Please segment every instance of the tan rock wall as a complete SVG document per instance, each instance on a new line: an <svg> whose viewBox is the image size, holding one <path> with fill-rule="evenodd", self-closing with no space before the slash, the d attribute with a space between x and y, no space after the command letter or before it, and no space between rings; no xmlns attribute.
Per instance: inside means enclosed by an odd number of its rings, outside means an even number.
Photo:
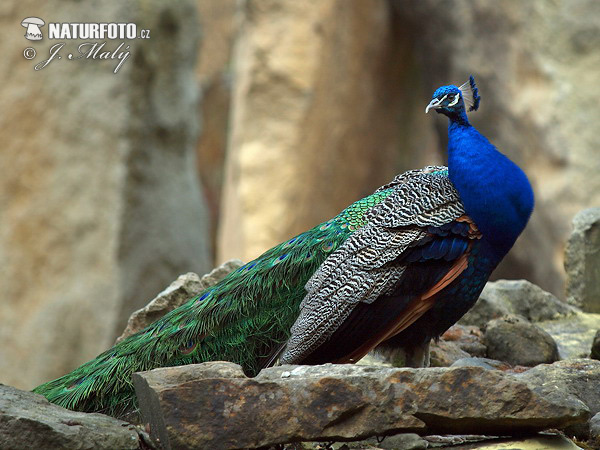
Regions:
<svg viewBox="0 0 600 450"><path fill-rule="evenodd" d="M242 26L234 56L234 81L233 110L218 245L218 260L224 260L234 256L247 260L257 256L267 248L326 219L390 179L406 163L400 155L409 142L402 138L410 131L412 140L422 136L422 118L409 118L400 126L403 111L410 102L419 83L412 71L414 62L402 29L392 22L388 3L384 1L360 0L349 3L339 0L306 0L290 2L256 0L247 2ZM418 165L435 159L432 137L420 139L420 152L410 163Z"/></svg>
<svg viewBox="0 0 600 450"><path fill-rule="evenodd" d="M0 382L27 389L60 375L109 347L130 313L144 304L180 273L191 270L202 272L209 267L204 235L206 229L203 203L195 177L193 151L198 129L197 111L198 97L193 68L199 35L192 1L181 1L168 5L159 1L139 1L133 2L107 2L100 8L94 3L34 2L4 2L0 8L0 79L0 249ZM139 28L151 29L151 40L130 42L132 54L117 74L113 74L114 61L68 60L55 61L41 71L32 70L56 41L27 42L20 20L33 14L51 22L136 22ZM25 47L35 47L39 55L31 62L22 57ZM76 44L69 42L70 52L76 51Z"/></svg>

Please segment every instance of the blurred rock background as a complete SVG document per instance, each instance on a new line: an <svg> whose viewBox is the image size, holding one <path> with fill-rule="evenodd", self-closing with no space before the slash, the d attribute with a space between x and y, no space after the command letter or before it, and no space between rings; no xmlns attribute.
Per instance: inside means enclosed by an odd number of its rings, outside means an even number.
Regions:
<svg viewBox="0 0 600 450"><path fill-rule="evenodd" d="M0 382L27 389L62 374L107 348L121 332L130 313L144 305L180 274L190 271L201 273L230 258L252 259L267 248L328 218L404 170L445 161L445 120L422 114L436 86L461 83L474 73L482 95L482 108L471 116L472 123L526 170L536 190L536 209L529 226L494 278L525 278L564 299L563 249L576 211L600 204L600 139L594 127L600 112L600 4L594 0L545 1L419 0L184 0L169 3L152 0L92 3L13 1L0 4L0 143L0 357ZM151 31L151 39L130 41L132 57L113 75L114 61L56 61L41 71L32 70L56 41L27 42L20 22L31 15L49 22L131 22ZM39 51L35 61L23 59L23 49L30 46Z"/></svg>

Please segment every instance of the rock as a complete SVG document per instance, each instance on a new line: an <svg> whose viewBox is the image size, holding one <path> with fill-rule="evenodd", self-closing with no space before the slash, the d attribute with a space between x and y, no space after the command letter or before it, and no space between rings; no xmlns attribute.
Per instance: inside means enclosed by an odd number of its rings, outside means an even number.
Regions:
<svg viewBox="0 0 600 450"><path fill-rule="evenodd" d="M552 364L542 364L515 376L520 380L525 382L538 394L552 392L573 395L587 405L592 415L600 412L600 377L600 361L588 359L570 359L572 360L559 361Z"/></svg>
<svg viewBox="0 0 600 450"><path fill-rule="evenodd" d="M427 440L431 445L432 448L452 449L491 450L546 450L550 449L557 450L581 450L581 448L572 441L559 433L553 433L545 432L532 437L517 438L481 437L475 440L464 439L460 436L444 436L439 439L433 439L428 436Z"/></svg>
<svg viewBox="0 0 600 450"><path fill-rule="evenodd" d="M567 296L570 302L580 307L587 312L600 313L600 208L590 208L579 212L573 219L573 230L567 242L565 253L565 268L567 276L566 289Z"/></svg>
<svg viewBox="0 0 600 450"><path fill-rule="evenodd" d="M232 90L231 73L232 64L231 56L240 21L237 15L237 0L195 0L199 13L199 25L204 37L201 41L196 72L202 94L201 111L202 127L196 149L197 166L211 219L211 243L213 248L216 238L223 186L224 164L228 137Z"/></svg>
<svg viewBox="0 0 600 450"><path fill-rule="evenodd" d="M472 357L460 359L454 362L450 367L481 367L488 370L498 370L505 371L510 370L512 366L506 362L495 360L488 358Z"/></svg>
<svg viewBox="0 0 600 450"><path fill-rule="evenodd" d="M590 354L590 358L598 360L600 360L600 330L598 330L595 335L593 340Z"/></svg>
<svg viewBox="0 0 600 450"><path fill-rule="evenodd" d="M596 413L590 420L589 435L590 440L595 447L600 447L600 413Z"/></svg>
<svg viewBox="0 0 600 450"><path fill-rule="evenodd" d="M201 273L210 269L207 214L193 159L199 128L199 91L194 71L199 35L194 0L184 0L166 4L157 0L114 2L99 7L83 1L69 4L54 0L38 5L35 15L47 21L68 22L136 23L137 30L150 29L152 38L128 41L130 56L115 75L116 61L66 60L85 39L66 40L62 61L55 60L39 72L33 67L48 56L50 47L58 42L46 38L34 44L38 55L35 60L0 61L1 84L0 151L0 251L2 255L0 317L0 381L26 389L62 375L107 349L124 328L128 317L179 275L190 270ZM32 13L30 5L16 3L0 13L1 29L10 29ZM2 48L25 48L30 44L19 30L2 37ZM108 39L103 51L114 51L121 41Z"/></svg>
<svg viewBox="0 0 600 450"><path fill-rule="evenodd" d="M566 396L574 396L587 406L592 416L600 412L600 391L598 387L600 383L600 361L588 359L572 359L554 363L550 365L539 365L521 374L515 375L516 378L528 384L538 395L543 396L546 400L560 402L560 398ZM570 426L567 430L571 435L575 435L583 439L587 438L590 432L588 422Z"/></svg>
<svg viewBox="0 0 600 450"><path fill-rule="evenodd" d="M420 104L423 100L414 87L419 81L407 67L414 63L407 60L409 47L400 23L394 23L389 2L385 0L359 1L347 5L339 0L305 1L249 0L238 13L243 19L234 56L233 112L231 116L229 145L226 157L225 177L217 259L223 260L235 257L250 260L269 248L337 214L355 200L371 192L394 177L399 165L406 169L442 161L441 155L437 154L432 139L422 139L423 124L431 122L422 112ZM413 104L418 114L410 115L406 104ZM398 148L411 149L410 154L398 152ZM403 118L400 127L391 117Z"/></svg>
<svg viewBox="0 0 600 450"><path fill-rule="evenodd" d="M551 321L540 322L536 324L552 336L558 346L560 359L588 357L592 346L594 337L596 330L600 329L600 314L586 313L580 312L574 315L560 319Z"/></svg>
<svg viewBox="0 0 600 450"><path fill-rule="evenodd" d="M393 367L392 363L386 354L382 354L381 352L377 351L371 351L356 363L357 365L372 366Z"/></svg>
<svg viewBox="0 0 600 450"><path fill-rule="evenodd" d="M484 342L487 348L487 357L494 359L507 362L512 365L534 366L538 364L555 362L559 357L557 345L549 334L539 327L516 316L509 316L494 320L488 323L485 331Z"/></svg>
<svg viewBox="0 0 600 450"><path fill-rule="evenodd" d="M486 348L483 342L483 334L480 328L476 326L468 326L455 324L446 331L441 337L442 340L449 341L456 343L460 349L468 353L470 356L481 357L485 356L486 352Z"/></svg>
<svg viewBox="0 0 600 450"><path fill-rule="evenodd" d="M427 441L418 435L413 433L403 433L381 438L370 438L362 441L354 442L350 442L346 444L348 449L367 449L371 448L375 449L404 450L424 450L428 448L428 444Z"/></svg>
<svg viewBox="0 0 600 450"><path fill-rule="evenodd" d="M448 367L458 360L470 357L469 353L468 353L463 350L454 342L442 340L437 341L439 342L432 341L430 348L430 367Z"/></svg>
<svg viewBox="0 0 600 450"><path fill-rule="evenodd" d="M574 314L577 310L539 287L526 280L500 280L493 282L488 282L483 290L477 303L458 323L483 327L488 321L510 314L519 315L532 322L536 322L555 319Z"/></svg>
<svg viewBox="0 0 600 450"><path fill-rule="evenodd" d="M195 296L208 287L213 286L231 272L242 266L243 262L239 260L231 260L224 263L201 278L196 274L191 272L180 276L164 290L157 295L150 303L143 308L136 311L131 315L128 321L127 326L121 335L117 338L116 343L118 343L127 337L141 330L161 317L172 310L180 306Z"/></svg>
<svg viewBox="0 0 600 450"><path fill-rule="evenodd" d="M144 440L146 446L150 442L145 433L132 425L102 414L93 414L71 411L50 403L41 395L19 390L8 386L0 385L0 448L5 449L88 449L92 450L101 449L111 450L116 449L137 449L141 447L140 440Z"/></svg>
<svg viewBox="0 0 600 450"><path fill-rule="evenodd" d="M164 448L234 448L264 446L296 441L356 440L370 436L401 432L478 434L485 433L512 433L562 427L587 421L589 415L587 407L578 399L567 394L554 398L539 397L526 383L502 372L472 367L414 369L399 369L351 365L283 366L265 369L255 378L244 378L240 367L231 363L213 362L190 366L160 369L134 374L133 378L143 420L149 423L154 437L159 438ZM176 383L178 370L186 370L180 383ZM188 377L196 370L196 379Z"/></svg>

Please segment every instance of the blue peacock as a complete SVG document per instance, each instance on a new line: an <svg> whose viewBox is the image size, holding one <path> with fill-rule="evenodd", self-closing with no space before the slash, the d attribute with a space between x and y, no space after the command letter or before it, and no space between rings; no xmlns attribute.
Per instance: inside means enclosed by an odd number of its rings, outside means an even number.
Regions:
<svg viewBox="0 0 600 450"><path fill-rule="evenodd" d="M297 364L346 363L357 361L378 345L402 349L407 356L407 365L422 366L428 363L428 343L442 334L473 306L492 271L509 251L527 223L534 206L533 192L525 173L497 149L468 122L467 111L477 110L481 99L473 77L460 87L451 85L438 88L425 111L433 110L448 117L448 167L432 166L402 174L367 197L357 201L335 217L276 246L151 325L68 374L34 389L55 403L71 409L122 416L137 409L131 378L132 372L213 360L227 360L239 363L250 376L275 363Z"/></svg>

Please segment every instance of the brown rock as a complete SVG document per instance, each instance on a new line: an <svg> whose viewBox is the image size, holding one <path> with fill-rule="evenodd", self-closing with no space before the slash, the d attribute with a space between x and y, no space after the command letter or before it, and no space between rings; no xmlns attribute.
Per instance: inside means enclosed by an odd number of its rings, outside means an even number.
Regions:
<svg viewBox="0 0 600 450"><path fill-rule="evenodd" d="M432 121L422 113L426 103L414 87L421 82L410 69L414 63L408 51L410 38L400 23L393 23L389 1L383 0L304 0L285 2L277 0L250 0L239 13L244 19L234 55L234 83L230 141L228 147L218 250L219 260L238 257L249 261L268 248L314 226L338 213L349 204L392 179L400 167L409 168L442 161L434 153L433 136L422 140L422 129ZM410 116L410 105L417 105L418 115ZM414 142L414 151L409 155L397 151L411 148Z"/></svg>
<svg viewBox="0 0 600 450"><path fill-rule="evenodd" d="M494 359L507 362L512 365L534 366L538 364L551 363L559 359L557 344L547 332L517 316L508 316L503 318L493 320L487 324L484 337L484 343L487 348L487 357Z"/></svg>
<svg viewBox="0 0 600 450"><path fill-rule="evenodd" d="M456 324L446 331L441 337L442 340L453 342L457 344L460 349L475 357L483 357L486 353L486 348L483 342L483 333L480 328L476 326L462 325Z"/></svg>
<svg viewBox="0 0 600 450"><path fill-rule="evenodd" d="M211 249L214 253L220 208L221 192L223 187L224 165L228 137L232 87L231 78L231 56L235 37L239 27L240 20L236 20L237 0L196 0L199 13L199 25L204 37L201 41L196 72L202 94L201 111L202 128L197 145L196 162L211 220Z"/></svg>
<svg viewBox="0 0 600 450"><path fill-rule="evenodd" d="M154 436L159 438L164 448L235 448L263 446L295 441L334 440L356 440L364 437L402 432L479 434L484 433L510 433L565 426L587 420L589 412L579 400L566 396L560 397L559 402L537 396L527 385L504 373L475 367L415 369L391 369L351 365L283 366L264 370L254 379L242 377L240 367L230 363L216 362L178 368L160 369L134 374L134 383L144 421L149 422ZM187 373L179 383L173 382L179 369ZM196 379L188 378L193 370L197 370Z"/></svg>
<svg viewBox="0 0 600 450"><path fill-rule="evenodd" d="M127 337L141 330L167 313L180 306L195 296L208 287L213 286L230 273L243 265L242 261L238 260L232 260L226 262L201 278L196 274L191 272L180 276L147 305L143 308L134 312L130 317L128 321L127 326L121 335L117 338L116 343L118 343Z"/></svg>
<svg viewBox="0 0 600 450"><path fill-rule="evenodd" d="M470 357L471 355L460 348L458 344L454 342L443 340L436 341L438 342L433 341L430 346L430 367L449 367L456 361L461 359Z"/></svg>

